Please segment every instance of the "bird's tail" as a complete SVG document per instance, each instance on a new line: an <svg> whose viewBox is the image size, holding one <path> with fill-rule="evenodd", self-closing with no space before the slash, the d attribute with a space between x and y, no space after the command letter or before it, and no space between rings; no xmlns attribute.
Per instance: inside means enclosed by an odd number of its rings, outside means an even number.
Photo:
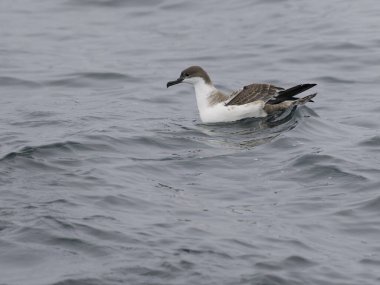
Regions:
<svg viewBox="0 0 380 285"><path fill-rule="evenodd" d="M307 103L308 102L315 102L312 100L317 94L318 93L313 93L313 94L303 97L304 98L297 99L292 102L293 104L293 106L301 106Z"/></svg>
<svg viewBox="0 0 380 285"><path fill-rule="evenodd" d="M297 85L285 90L279 92L278 96L276 96L275 100L276 102L274 103L277 103L290 100L298 100L298 98L293 97L315 86L317 84L299 84L301 85Z"/></svg>

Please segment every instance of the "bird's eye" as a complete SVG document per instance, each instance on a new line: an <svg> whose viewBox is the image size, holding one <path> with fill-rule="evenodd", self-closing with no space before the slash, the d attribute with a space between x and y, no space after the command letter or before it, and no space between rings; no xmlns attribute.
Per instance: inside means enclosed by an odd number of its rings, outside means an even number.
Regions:
<svg viewBox="0 0 380 285"><path fill-rule="evenodd" d="M187 77L190 75L187 73L184 74L186 78Z"/></svg>

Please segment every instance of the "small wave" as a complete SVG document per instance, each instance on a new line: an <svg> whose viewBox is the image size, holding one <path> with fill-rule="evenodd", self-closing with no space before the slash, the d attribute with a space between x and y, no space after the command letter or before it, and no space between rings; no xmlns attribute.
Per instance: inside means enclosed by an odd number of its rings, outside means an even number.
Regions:
<svg viewBox="0 0 380 285"><path fill-rule="evenodd" d="M109 195L105 196L99 197L99 200L95 203L105 208L121 207L126 209L137 208L141 207L144 203L147 206L149 206L149 203L146 203L144 200L130 197L123 195L118 195L116 196L112 195Z"/></svg>
<svg viewBox="0 0 380 285"><path fill-rule="evenodd" d="M366 201L362 202L359 204L360 208L364 210L371 211L380 212L380 196L374 198L372 198Z"/></svg>
<svg viewBox="0 0 380 285"><path fill-rule="evenodd" d="M332 76L320 76L322 77L317 77L310 79L317 82L333 83L340 84L353 84L358 82L354 80L348 80Z"/></svg>
<svg viewBox="0 0 380 285"><path fill-rule="evenodd" d="M0 77L0 86L10 86L25 87L32 88L41 87L42 85L36 82L28 80L16 78L14 77Z"/></svg>
<svg viewBox="0 0 380 285"><path fill-rule="evenodd" d="M365 140L364 140L359 143L359 146L369 147L371 148L375 148L380 150L380 136L377 135Z"/></svg>
<svg viewBox="0 0 380 285"><path fill-rule="evenodd" d="M283 263L283 267L288 268L297 268L304 267L302 268L309 267L315 265L315 263L304 257L298 256L289 256L291 257L287 257L282 263Z"/></svg>
<svg viewBox="0 0 380 285"><path fill-rule="evenodd" d="M178 251L180 253L184 253L194 255L213 255L220 258L227 259L232 259L232 256L224 252L218 252L212 249L197 249L183 248L179 248Z"/></svg>
<svg viewBox="0 0 380 285"><path fill-rule="evenodd" d="M278 4L283 3L289 1L287 0L261 0L257 1L257 4L266 4L264 5L271 4Z"/></svg>
<svg viewBox="0 0 380 285"><path fill-rule="evenodd" d="M42 84L50 86L56 86L79 87L83 87L104 85L104 83L109 84L110 81L125 82L134 82L140 80L140 79L131 76L126 74L110 72L85 72L81 73L74 73L63 76L64 78L53 80L46 81Z"/></svg>
<svg viewBox="0 0 380 285"><path fill-rule="evenodd" d="M241 278L240 283L243 284L258 284L277 285L298 285L305 284L304 282L293 279L285 278L277 274L271 273L273 274L254 273L256 274L248 275L243 275Z"/></svg>
<svg viewBox="0 0 380 285"><path fill-rule="evenodd" d="M105 285L104 280L100 279L90 278L80 278L76 279L72 278L68 278L51 284L52 285Z"/></svg>
<svg viewBox="0 0 380 285"><path fill-rule="evenodd" d="M369 48L364 45L358 44L359 43L349 42L311 42L313 43L308 43L300 46L299 48L302 49L308 50L308 49L316 51L320 51L324 50L330 52L330 54L332 50L339 50L340 52L346 50L352 51L368 49Z"/></svg>
<svg viewBox="0 0 380 285"><path fill-rule="evenodd" d="M26 128L31 128L29 129L45 126L60 126L66 123L68 124L70 122L67 120L59 120L45 118L49 116L50 115L43 115L41 114L39 115L36 113L25 114L25 120L16 122L14 122L8 123L12 126L18 126ZM38 117L42 118L44 119L38 119Z"/></svg>
<svg viewBox="0 0 380 285"><path fill-rule="evenodd" d="M83 0L79 1L73 0L69 0L65 3L70 6L89 7L105 7L110 8L131 7L149 7L156 6L162 3L164 1L160 0L146 0L142 1L138 0Z"/></svg>
<svg viewBox="0 0 380 285"><path fill-rule="evenodd" d="M38 153L42 152L46 155L47 154L52 154L58 151L63 152L61 151L68 152L73 152L76 150L92 150L92 148L83 144L76 142L70 141L65 142L61 142L43 145L37 146L26 146L18 151L11 152L7 154L0 158L0 162L3 161L17 158L18 157L23 157L32 158Z"/></svg>
<svg viewBox="0 0 380 285"><path fill-rule="evenodd" d="M57 112L47 111L32 111L25 115L25 118L29 120L31 119L40 118L49 118L55 115L57 115Z"/></svg>
<svg viewBox="0 0 380 285"><path fill-rule="evenodd" d="M365 265L372 265L377 267L375 268L379 268L380 264L380 259L364 258L365 259L361 259L359 262Z"/></svg>
<svg viewBox="0 0 380 285"><path fill-rule="evenodd" d="M349 42L339 42L337 43L324 43L323 45L321 44L316 47L316 50L321 50L319 49L324 48L329 51L334 50L340 50L338 51L347 50L359 50L368 49L368 47L364 45L361 45L357 43Z"/></svg>
<svg viewBox="0 0 380 285"><path fill-rule="evenodd" d="M347 184L349 181L358 183L359 181L366 182L369 180L366 177L343 169L346 166L352 164L350 162L339 159L329 155L315 154L306 154L297 158L292 162L292 166L294 169L298 169L298 175L296 175L297 179L304 181L321 181L321 177L324 182L328 183L328 179L343 179Z"/></svg>
<svg viewBox="0 0 380 285"><path fill-rule="evenodd" d="M131 76L125 74L112 72L85 72L83 73L77 73L69 74L69 76L79 77L91 79L100 80L118 80L122 79L127 80L133 80L138 79Z"/></svg>
<svg viewBox="0 0 380 285"><path fill-rule="evenodd" d="M21 227L14 231L14 238L16 241L23 242L30 244L39 244L45 246L57 247L74 252L82 253L88 256L97 258L108 255L112 249L97 244L96 240L92 239L91 242L84 237L78 237L76 232L81 230L71 223L64 220L59 220L50 216L45 216L36 219L34 225Z"/></svg>
<svg viewBox="0 0 380 285"><path fill-rule="evenodd" d="M350 117L352 118L347 118L347 120L343 123L348 124L353 126L357 126L362 128L366 128L370 130L372 130L377 129L379 125L377 121L374 121L371 117L361 118L354 118Z"/></svg>
<svg viewBox="0 0 380 285"><path fill-rule="evenodd" d="M263 269L278 270L303 268L310 267L315 265L315 263L304 257L298 256L290 256L281 261L275 262L261 262L255 263L256 267Z"/></svg>
<svg viewBox="0 0 380 285"><path fill-rule="evenodd" d="M195 8L193 7L195 6L188 2L184 2L176 3L172 2L174 3L166 4L163 5L159 8L166 11L169 10L174 10L183 11L185 9L189 10L190 9Z"/></svg>

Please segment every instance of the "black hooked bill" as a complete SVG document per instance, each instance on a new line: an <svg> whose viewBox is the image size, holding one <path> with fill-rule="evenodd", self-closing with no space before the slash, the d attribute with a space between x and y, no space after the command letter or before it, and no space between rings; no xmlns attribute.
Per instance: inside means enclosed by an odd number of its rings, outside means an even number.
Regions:
<svg viewBox="0 0 380 285"><path fill-rule="evenodd" d="M184 79L181 77L176 80L167 82L167 88L173 85L175 85L181 83Z"/></svg>

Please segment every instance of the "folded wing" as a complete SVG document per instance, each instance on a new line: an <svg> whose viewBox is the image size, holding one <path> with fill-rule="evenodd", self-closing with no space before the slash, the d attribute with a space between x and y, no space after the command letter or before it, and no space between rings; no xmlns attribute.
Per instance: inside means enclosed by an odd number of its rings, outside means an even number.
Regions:
<svg viewBox="0 0 380 285"><path fill-rule="evenodd" d="M240 90L233 93L230 98L226 101L225 106L235 105L242 105L256 101L261 100L265 102L265 103L276 97L283 88L279 87L269 84L252 84L245 86Z"/></svg>
<svg viewBox="0 0 380 285"><path fill-rule="evenodd" d="M285 90L284 88L279 87L269 84L252 84L246 86L240 90L234 92L226 102L225 104L226 106L233 105L241 105L253 102L259 100L265 101L264 103L273 105L278 104L285 101L294 101L300 99L295 96L315 86L317 84L303 84L297 85ZM311 99L308 101L312 101Z"/></svg>

